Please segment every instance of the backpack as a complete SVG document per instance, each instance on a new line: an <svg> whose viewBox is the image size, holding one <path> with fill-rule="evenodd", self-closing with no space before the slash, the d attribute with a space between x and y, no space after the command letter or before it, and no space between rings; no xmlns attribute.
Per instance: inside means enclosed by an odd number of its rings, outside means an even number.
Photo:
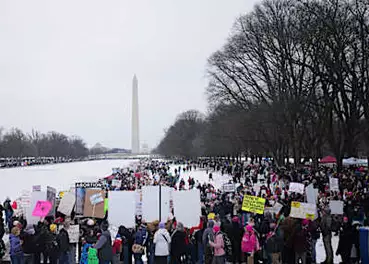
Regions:
<svg viewBox="0 0 369 264"><path fill-rule="evenodd" d="M224 244L224 249L226 253L227 258L232 256L232 245L231 241L227 235L228 234L226 234L222 232Z"/></svg>

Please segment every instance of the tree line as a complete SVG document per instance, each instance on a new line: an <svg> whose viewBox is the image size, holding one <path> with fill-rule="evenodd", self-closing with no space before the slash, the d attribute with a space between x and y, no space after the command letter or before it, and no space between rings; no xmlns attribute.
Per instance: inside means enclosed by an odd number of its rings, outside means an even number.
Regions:
<svg viewBox="0 0 369 264"><path fill-rule="evenodd" d="M77 158L86 157L89 153L86 143L80 138L76 136L69 137L61 133L53 131L45 134L34 130L28 134L17 128L14 128L6 131L0 127L0 157L6 158L11 157L56 157Z"/></svg>
<svg viewBox="0 0 369 264"><path fill-rule="evenodd" d="M343 158L361 155L369 156L369 6L367 0L267 0L255 6L251 13L242 15L235 21L231 35L222 48L212 54L208 60L207 69L209 83L206 90L210 110L207 116L192 110L179 116L175 122L166 132L156 151L164 155L197 156L220 156L247 154L273 157L277 164L282 165L287 157L292 157L298 162L304 157L311 158L315 161L327 153L337 157L339 169Z"/></svg>

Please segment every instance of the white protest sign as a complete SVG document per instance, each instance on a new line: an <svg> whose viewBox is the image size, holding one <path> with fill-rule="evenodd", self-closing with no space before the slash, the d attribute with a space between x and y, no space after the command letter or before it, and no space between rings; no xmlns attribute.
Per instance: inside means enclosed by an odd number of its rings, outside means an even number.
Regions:
<svg viewBox="0 0 369 264"><path fill-rule="evenodd" d="M33 192L40 192L41 190L41 185L34 185L32 188Z"/></svg>
<svg viewBox="0 0 369 264"><path fill-rule="evenodd" d="M343 201L330 201L329 203L330 211L331 209L331 214L333 214L342 215L343 213Z"/></svg>
<svg viewBox="0 0 369 264"><path fill-rule="evenodd" d="M75 205L75 201L76 197L74 193L66 192L63 197L60 201L57 211L67 216L70 216Z"/></svg>
<svg viewBox="0 0 369 264"><path fill-rule="evenodd" d="M317 213L317 209L315 204L304 203L298 202L293 202L295 201L291 202L291 209L290 216L296 218L302 219L306 219L313 220L317 218L316 211Z"/></svg>
<svg viewBox="0 0 369 264"><path fill-rule="evenodd" d="M223 187L223 191L226 192L235 192L235 184L224 184Z"/></svg>
<svg viewBox="0 0 369 264"><path fill-rule="evenodd" d="M318 193L318 189L314 189L313 184L311 184L307 186L306 191L307 198L307 202L311 204L316 204L317 202Z"/></svg>
<svg viewBox="0 0 369 264"><path fill-rule="evenodd" d="M112 180L112 186L117 187L119 187L120 189L122 181L120 180Z"/></svg>
<svg viewBox="0 0 369 264"><path fill-rule="evenodd" d="M70 225L69 229L67 230L69 237L70 243L78 243L79 241L80 232L79 225Z"/></svg>
<svg viewBox="0 0 369 264"><path fill-rule="evenodd" d="M26 190L22 191L21 198L21 206L23 209L28 208L31 206L31 192L29 191L24 191Z"/></svg>
<svg viewBox="0 0 369 264"><path fill-rule="evenodd" d="M302 194L304 193L304 184L301 183L291 182L289 186L289 190L290 192L294 192Z"/></svg>
<svg viewBox="0 0 369 264"><path fill-rule="evenodd" d="M101 193L95 193L97 194L93 194L90 198L90 201L92 205L96 205L100 203L104 202L104 200Z"/></svg>
<svg viewBox="0 0 369 264"><path fill-rule="evenodd" d="M265 214L265 212L269 212L273 214L278 214L283 207L284 206L279 203L277 203L272 207L265 207L264 212Z"/></svg>
<svg viewBox="0 0 369 264"><path fill-rule="evenodd" d="M109 208L108 219L109 223L113 226L118 226L122 225L128 228L135 228L136 202L136 192L132 191L110 191L108 195L109 199ZM124 209L124 213L122 213L123 207Z"/></svg>
<svg viewBox="0 0 369 264"><path fill-rule="evenodd" d="M161 189L161 202L159 199L159 186L143 186L142 191L142 218L147 222L151 222L157 220L161 220L165 221L168 217L170 213L170 187L166 187L162 186ZM160 215L158 214L160 210Z"/></svg>
<svg viewBox="0 0 369 264"><path fill-rule="evenodd" d="M338 179L336 178L331 178L333 177L329 178L329 183L331 192L332 191L339 191L339 186Z"/></svg>
<svg viewBox="0 0 369 264"><path fill-rule="evenodd" d="M178 222L182 222L184 226L189 228L194 227L199 225L200 221L201 212L201 208L200 193L198 189L194 189L186 191L173 191L173 198L174 214Z"/></svg>

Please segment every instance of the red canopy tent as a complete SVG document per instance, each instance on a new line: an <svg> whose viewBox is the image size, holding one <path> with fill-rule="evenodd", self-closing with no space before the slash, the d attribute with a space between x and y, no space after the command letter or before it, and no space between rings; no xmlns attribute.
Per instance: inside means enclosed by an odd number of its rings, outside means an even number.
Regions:
<svg viewBox="0 0 369 264"><path fill-rule="evenodd" d="M331 163L337 163L337 161L335 157L329 156L327 156L323 158L320 160L320 163L326 164Z"/></svg>

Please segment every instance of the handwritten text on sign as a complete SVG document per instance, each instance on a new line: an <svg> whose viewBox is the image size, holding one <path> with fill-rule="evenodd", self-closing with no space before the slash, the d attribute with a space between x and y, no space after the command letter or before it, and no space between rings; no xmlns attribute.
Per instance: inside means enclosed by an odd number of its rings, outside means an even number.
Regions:
<svg viewBox="0 0 369 264"><path fill-rule="evenodd" d="M257 197L255 196L245 195L243 199L242 208L243 211L251 212L259 214L263 214L264 212L265 199L263 198Z"/></svg>
<svg viewBox="0 0 369 264"><path fill-rule="evenodd" d="M52 203L49 201L39 201L37 202L32 214L34 216L43 217L47 216L52 207Z"/></svg>

